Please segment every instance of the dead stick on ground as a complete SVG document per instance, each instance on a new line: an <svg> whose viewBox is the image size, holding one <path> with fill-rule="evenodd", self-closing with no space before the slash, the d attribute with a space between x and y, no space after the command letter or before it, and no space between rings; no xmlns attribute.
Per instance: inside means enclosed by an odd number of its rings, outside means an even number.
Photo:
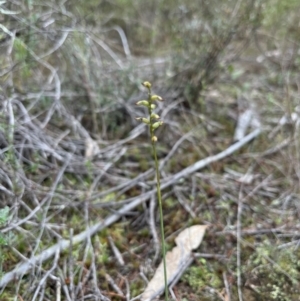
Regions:
<svg viewBox="0 0 300 301"><path fill-rule="evenodd" d="M220 153L216 155L205 158L186 168L164 181L161 186L161 189L165 189L179 180L186 177L200 169L201 169L212 163L222 159L230 155L242 147L256 137L261 133L261 129L256 129L241 140ZM19 265L13 270L11 272L7 272L0 280L0 288L5 287L10 282L17 279L28 272L34 266L47 260L53 256L59 251L66 250L70 245L70 240L62 240L44 251L40 254ZM154 194L156 193L156 189L154 189L140 196L133 198L131 203L125 205L114 214L108 217L103 221L96 224L85 231L73 237L73 246L85 240L89 237L111 225L115 222L122 216L150 198Z"/></svg>

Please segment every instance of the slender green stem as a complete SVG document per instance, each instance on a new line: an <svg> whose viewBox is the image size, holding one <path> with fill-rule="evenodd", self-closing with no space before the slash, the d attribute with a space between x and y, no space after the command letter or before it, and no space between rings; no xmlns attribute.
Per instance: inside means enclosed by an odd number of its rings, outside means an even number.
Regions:
<svg viewBox="0 0 300 301"><path fill-rule="evenodd" d="M162 202L161 198L160 181L159 168L158 163L155 142L152 142L153 152L155 162L157 187L157 193L159 206L160 222L160 226L162 242L162 251L163 259L164 275L165 295L165 300L168 301L168 285L167 280L166 261L166 249L164 233L164 224L163 219Z"/></svg>
<svg viewBox="0 0 300 301"><path fill-rule="evenodd" d="M150 124L149 128L150 132L150 136L152 143L153 155L155 163L156 174L157 192L158 201L159 207L160 223L160 227L162 243L163 266L164 274L164 279L165 297L165 301L168 301L168 284L167 279L166 258L166 247L164 233L163 211L162 208L161 190L160 187L160 179L159 166L157 157L156 144L155 140L153 139L154 135L153 120L151 119L152 109L150 105L148 108L149 112ZM148 92L148 98L150 104L151 102L151 90L149 87Z"/></svg>
<svg viewBox="0 0 300 301"><path fill-rule="evenodd" d="M154 157L156 173L157 193L159 209L160 219L160 225L162 245L163 264L164 278L165 301L168 301L168 282L167 277L166 256L166 247L164 233L163 213L162 206L162 202L160 184L160 179L159 166L157 157L156 144L157 138L154 133L157 128L163 124L162 120L161 122L156 120L159 119L159 116L153 112L156 106L154 102L164 100L161 96L156 95L152 95L151 90L151 82L146 81L141 84L148 89L148 100L141 100L137 102L137 106L138 105L144 106L148 108L149 118L141 117L137 117L136 119L141 121L149 126L150 137L152 142L153 157Z"/></svg>

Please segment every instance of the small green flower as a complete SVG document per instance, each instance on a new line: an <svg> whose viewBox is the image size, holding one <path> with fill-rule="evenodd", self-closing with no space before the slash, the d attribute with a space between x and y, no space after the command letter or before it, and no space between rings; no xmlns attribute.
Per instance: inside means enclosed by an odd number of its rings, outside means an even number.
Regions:
<svg viewBox="0 0 300 301"><path fill-rule="evenodd" d="M149 102L146 100L141 100L137 102L136 105L140 106L144 106L149 107Z"/></svg>
<svg viewBox="0 0 300 301"><path fill-rule="evenodd" d="M150 117L152 118L150 119L159 119L160 117L158 114L152 113Z"/></svg>
<svg viewBox="0 0 300 301"><path fill-rule="evenodd" d="M163 121L157 121L159 122L155 122L152 126L153 129L156 129L163 124Z"/></svg>
<svg viewBox="0 0 300 301"><path fill-rule="evenodd" d="M149 89L151 88L151 83L147 81L146 81L142 83L143 86Z"/></svg>
<svg viewBox="0 0 300 301"><path fill-rule="evenodd" d="M141 117L137 117L136 120L141 121L144 123L149 125L150 124L150 120L146 118Z"/></svg>
<svg viewBox="0 0 300 301"><path fill-rule="evenodd" d="M161 96L157 95L152 95L151 97L151 101L163 101L163 98Z"/></svg>

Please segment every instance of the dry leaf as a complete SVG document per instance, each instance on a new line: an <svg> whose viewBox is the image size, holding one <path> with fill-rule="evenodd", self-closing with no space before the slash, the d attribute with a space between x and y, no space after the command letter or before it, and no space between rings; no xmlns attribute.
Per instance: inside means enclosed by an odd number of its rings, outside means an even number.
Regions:
<svg viewBox="0 0 300 301"><path fill-rule="evenodd" d="M191 260L192 250L198 248L202 240L206 230L207 226L205 225L195 225L184 230L176 237L175 241L177 245L169 252L166 255L167 275L168 285L172 283L176 279L179 274L182 274L183 270L187 268L187 263ZM148 301L152 300L159 295L164 291L164 281L163 262L161 262L155 273L153 278L149 283L141 298L141 301Z"/></svg>

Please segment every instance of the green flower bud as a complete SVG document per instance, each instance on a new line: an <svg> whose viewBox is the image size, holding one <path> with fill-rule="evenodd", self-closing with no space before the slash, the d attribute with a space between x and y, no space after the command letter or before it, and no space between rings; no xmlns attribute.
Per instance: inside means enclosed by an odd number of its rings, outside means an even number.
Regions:
<svg viewBox="0 0 300 301"><path fill-rule="evenodd" d="M152 126L153 129L156 129L164 123L161 121L157 121L159 122L155 122Z"/></svg>
<svg viewBox="0 0 300 301"><path fill-rule="evenodd" d="M149 119L141 117L136 117L136 120L141 121L144 123L149 125L150 123Z"/></svg>
<svg viewBox="0 0 300 301"><path fill-rule="evenodd" d="M137 102L136 105L140 106L144 106L149 107L149 102L146 100L141 100Z"/></svg>
<svg viewBox="0 0 300 301"><path fill-rule="evenodd" d="M151 140L154 142L158 142L156 141L158 140L156 136L153 136Z"/></svg>
<svg viewBox="0 0 300 301"><path fill-rule="evenodd" d="M158 114L152 113L151 116L152 119L159 119L160 117Z"/></svg>
<svg viewBox="0 0 300 301"><path fill-rule="evenodd" d="M151 106L150 106L153 111L156 107L156 105L155 104L151 104Z"/></svg>
<svg viewBox="0 0 300 301"><path fill-rule="evenodd" d="M151 97L151 101L163 101L163 98L160 96L156 95L152 95Z"/></svg>
<svg viewBox="0 0 300 301"><path fill-rule="evenodd" d="M143 86L149 89L151 88L151 83L147 81L146 81L142 83Z"/></svg>

